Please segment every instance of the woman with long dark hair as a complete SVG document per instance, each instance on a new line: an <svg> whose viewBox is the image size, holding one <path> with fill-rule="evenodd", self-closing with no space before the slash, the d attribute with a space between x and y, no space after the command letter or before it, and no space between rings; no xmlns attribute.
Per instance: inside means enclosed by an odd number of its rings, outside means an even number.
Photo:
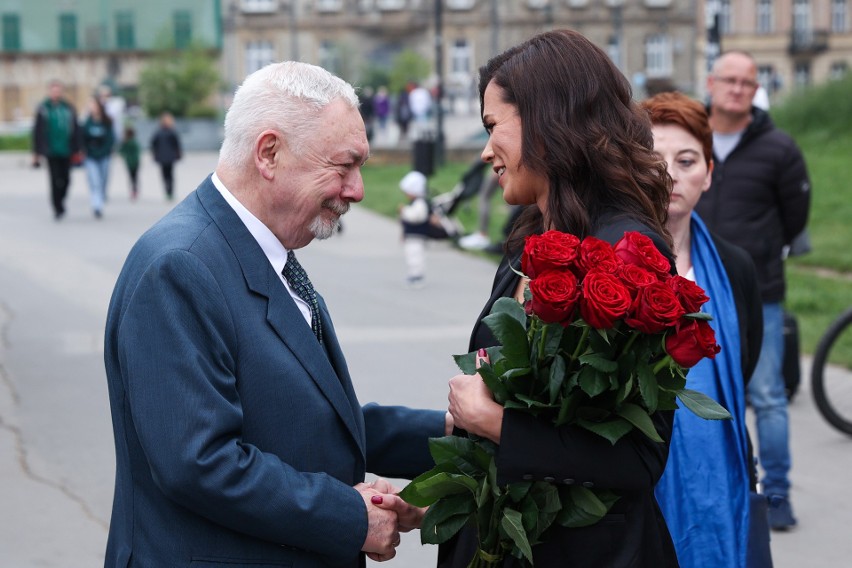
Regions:
<svg viewBox="0 0 852 568"><path fill-rule="evenodd" d="M673 263L670 237L664 225L671 187L664 163L654 155L650 122L632 99L629 83L600 48L575 31L560 30L543 33L493 58L481 68L479 88L483 124L490 137L481 157L492 165L508 204L526 206L507 242L506 253L498 269L490 298L473 328L470 351L497 345L497 341L482 321L498 298L513 297L523 301L524 280L509 267L518 268L525 237L554 229L584 238L591 235L615 244L627 231L637 231L651 238L659 250ZM554 566L658 567L677 566L675 549L654 495L654 486L665 469L673 418L672 411L658 411L651 417L663 443L653 442L638 431L627 435L614 444L575 425L555 426L547 419L501 407L478 375L458 375L450 381L449 409L458 428L500 444L496 459L498 484L529 480L610 489L621 496L602 521L583 528L552 527L532 550L535 568ZM439 550L439 567L466 567L476 552L477 539L474 528L468 526ZM507 556L503 566L515 566L517 561Z"/></svg>

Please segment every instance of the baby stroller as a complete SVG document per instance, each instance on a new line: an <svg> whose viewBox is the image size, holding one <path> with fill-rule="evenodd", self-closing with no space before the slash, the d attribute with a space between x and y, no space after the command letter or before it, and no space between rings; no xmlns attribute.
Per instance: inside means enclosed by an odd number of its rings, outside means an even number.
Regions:
<svg viewBox="0 0 852 568"><path fill-rule="evenodd" d="M451 191L438 195L431 199L432 211L438 218L450 238L456 239L464 234L464 227L452 216L462 202L477 195L484 180L489 164L477 157L464 173Z"/></svg>

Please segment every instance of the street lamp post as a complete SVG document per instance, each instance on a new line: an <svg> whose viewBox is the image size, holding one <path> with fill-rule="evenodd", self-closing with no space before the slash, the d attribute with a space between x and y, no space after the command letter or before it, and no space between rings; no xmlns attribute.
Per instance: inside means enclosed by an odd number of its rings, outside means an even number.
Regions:
<svg viewBox="0 0 852 568"><path fill-rule="evenodd" d="M435 31L435 63L437 79L436 103L436 120L435 161L436 166L442 166L444 163L445 152L444 143L444 112L443 108L444 88L442 19L443 0L434 0L434 7Z"/></svg>

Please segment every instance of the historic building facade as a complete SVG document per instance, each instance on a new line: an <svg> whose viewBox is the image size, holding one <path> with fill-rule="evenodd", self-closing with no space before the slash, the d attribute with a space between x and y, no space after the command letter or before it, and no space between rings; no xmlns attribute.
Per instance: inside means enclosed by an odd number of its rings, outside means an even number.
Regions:
<svg viewBox="0 0 852 568"><path fill-rule="evenodd" d="M759 80L774 99L799 88L820 83L845 75L852 66L852 16L850 12L851 0L707 0L701 4L704 10L697 25L708 25L714 13L718 15L717 23L722 50L744 50L752 54L758 63ZM706 66L702 67L703 62L699 62L698 73L706 73Z"/></svg>
<svg viewBox="0 0 852 568"><path fill-rule="evenodd" d="M44 98L49 80L60 79L65 83L67 96L80 110L99 85L107 83L115 90L131 94L137 88L140 69L155 50L167 44L182 49L192 44L202 44L218 57L221 41L220 0L147 0L143 3L131 0L0 0L0 125L13 130L29 126L35 106Z"/></svg>
<svg viewBox="0 0 852 568"><path fill-rule="evenodd" d="M130 94L136 88L140 69L163 37L179 46L195 41L207 45L220 60L225 92L229 93L247 74L274 60L297 59L323 66L356 84L363 82L366 67L390 68L395 57L405 50L414 50L434 65L440 56L440 75L452 107L466 108L474 99L477 70L490 56L543 30L560 27L576 28L606 50L631 82L638 98L655 89L674 87L699 97L703 96L708 63L715 47L707 42L709 26L716 23L721 50L743 49L753 53L759 64L761 81L776 98L801 85L816 84L845 73L852 63L849 0L147 0L143 5L133 0L0 0L0 124L27 123L49 80L58 76L68 84L70 97L80 106L99 83L107 82Z"/></svg>

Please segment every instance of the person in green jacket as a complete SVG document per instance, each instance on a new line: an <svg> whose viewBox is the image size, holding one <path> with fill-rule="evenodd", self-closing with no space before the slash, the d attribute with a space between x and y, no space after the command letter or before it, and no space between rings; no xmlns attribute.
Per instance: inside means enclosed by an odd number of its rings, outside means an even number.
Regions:
<svg viewBox="0 0 852 568"><path fill-rule="evenodd" d="M119 148L119 152L123 159L127 168L131 185L131 200L134 201L138 198L138 172L140 157L140 147L135 135L135 131L133 127L128 125L124 129L123 139Z"/></svg>
<svg viewBox="0 0 852 568"><path fill-rule="evenodd" d="M49 83L48 96L37 108L33 131L33 167L40 167L42 158L46 159L50 176L51 200L56 220L60 220L65 214L65 201L68 191L72 162L80 158L81 137L77 121L76 109L64 96L64 87L62 81L54 80Z"/></svg>

